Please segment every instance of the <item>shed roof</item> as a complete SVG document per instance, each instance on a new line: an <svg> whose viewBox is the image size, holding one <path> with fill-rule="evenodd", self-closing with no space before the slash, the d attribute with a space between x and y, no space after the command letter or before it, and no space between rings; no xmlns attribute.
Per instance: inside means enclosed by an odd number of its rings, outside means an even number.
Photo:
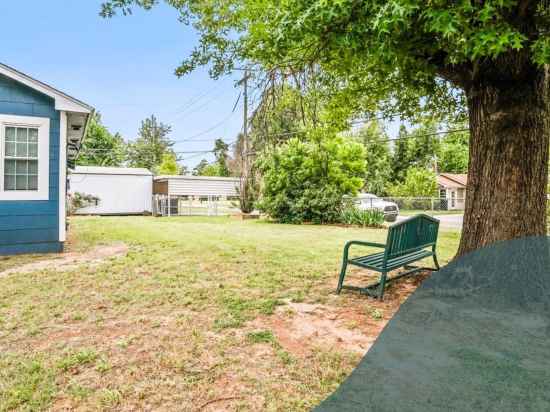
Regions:
<svg viewBox="0 0 550 412"><path fill-rule="evenodd" d="M86 174L109 175L143 175L152 176L153 174L148 169L142 168L134 168L112 167L88 166L77 166L71 174Z"/></svg>
<svg viewBox="0 0 550 412"><path fill-rule="evenodd" d="M465 188L467 185L467 174L440 173L437 177L437 182L439 186L447 188Z"/></svg>
<svg viewBox="0 0 550 412"><path fill-rule="evenodd" d="M218 180L236 182L240 181L240 177L232 177L210 176L205 176L183 175L160 175L154 177L154 180L166 180L170 179L187 180L194 180L205 181Z"/></svg>

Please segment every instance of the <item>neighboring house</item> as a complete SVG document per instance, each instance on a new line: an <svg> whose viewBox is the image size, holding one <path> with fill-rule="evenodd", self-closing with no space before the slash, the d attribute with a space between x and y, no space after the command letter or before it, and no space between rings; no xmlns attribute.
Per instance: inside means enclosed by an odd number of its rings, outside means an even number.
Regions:
<svg viewBox="0 0 550 412"><path fill-rule="evenodd" d="M231 203L239 197L238 190L240 179L232 177L166 175L154 177L153 192L155 196L154 213L158 215L182 215L201 214L214 215L231 213L234 208Z"/></svg>
<svg viewBox="0 0 550 412"><path fill-rule="evenodd" d="M467 174L462 174L440 173L437 177L437 182L441 200L442 199L446 199L446 209L451 210L464 210L465 206L465 202L467 182Z"/></svg>
<svg viewBox="0 0 550 412"><path fill-rule="evenodd" d="M60 252L63 248L66 236L66 174L68 164L73 164L85 134L92 107L6 65L0 63L0 250L0 254Z"/></svg>
<svg viewBox="0 0 550 412"><path fill-rule="evenodd" d="M149 214L152 210L152 197L153 175L149 170L140 168L101 167L93 166L78 166L71 173L69 177L69 194L79 193L94 196L100 199L96 205L92 205L76 210L75 214L114 215L122 215Z"/></svg>

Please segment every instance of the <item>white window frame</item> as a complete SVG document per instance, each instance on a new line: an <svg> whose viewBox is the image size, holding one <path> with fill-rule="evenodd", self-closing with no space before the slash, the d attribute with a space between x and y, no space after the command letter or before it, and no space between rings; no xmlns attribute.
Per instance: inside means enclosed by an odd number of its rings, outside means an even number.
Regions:
<svg viewBox="0 0 550 412"><path fill-rule="evenodd" d="M12 115L0 115L0 200L18 200L22 201L31 200L49 200L49 152L50 130L50 118ZM4 190L5 144L5 137L6 127L17 127L38 128L38 183L37 190L29 190L25 191L21 190Z"/></svg>

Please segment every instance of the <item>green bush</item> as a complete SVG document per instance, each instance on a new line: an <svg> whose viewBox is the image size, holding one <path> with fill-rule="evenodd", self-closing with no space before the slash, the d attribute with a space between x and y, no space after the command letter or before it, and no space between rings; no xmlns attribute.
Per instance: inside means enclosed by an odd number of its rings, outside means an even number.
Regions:
<svg viewBox="0 0 550 412"><path fill-rule="evenodd" d="M340 215L340 222L349 225L356 225L364 227L379 227L383 224L384 220L384 215L382 211L373 209L369 210L361 210L357 208L352 205L349 205L343 209Z"/></svg>
<svg viewBox="0 0 550 412"><path fill-rule="evenodd" d="M392 196L399 197L433 197L437 192L437 185L436 176L433 171L418 167L412 167L408 169L404 182L392 186L389 191Z"/></svg>
<svg viewBox="0 0 550 412"><path fill-rule="evenodd" d="M326 223L339 222L342 208L344 195L355 195L362 186L365 169L364 152L362 146L356 142L326 132L317 134L310 133L307 140L291 139L286 143L261 156L258 162L258 167L263 177L262 194L256 207L282 223L301 223L306 221L319 224Z"/></svg>
<svg viewBox="0 0 550 412"><path fill-rule="evenodd" d="M69 214L73 214L80 209L93 205L97 206L100 200L99 197L93 195L77 192L69 196L68 207Z"/></svg>

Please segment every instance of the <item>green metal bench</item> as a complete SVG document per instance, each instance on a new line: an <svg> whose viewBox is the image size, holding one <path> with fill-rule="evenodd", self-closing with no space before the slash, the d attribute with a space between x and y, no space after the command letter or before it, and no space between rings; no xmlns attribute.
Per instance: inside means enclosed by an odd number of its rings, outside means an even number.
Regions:
<svg viewBox="0 0 550 412"><path fill-rule="evenodd" d="M351 240L345 244L342 265L337 290L338 295L343 289L357 290L370 296L377 297L382 300L385 287L388 282L416 272L422 269L435 270L433 269L413 266L409 264L428 257L433 257L436 270L440 270L436 254L436 246L439 224L439 220L427 215L420 214L393 225L389 229L386 244ZM343 284L348 265L354 265L381 273L380 280L365 287L347 286ZM353 258L349 259L349 250L352 245L356 245L372 247L383 248L383 252ZM387 277L388 272L403 267L408 270L391 278Z"/></svg>

